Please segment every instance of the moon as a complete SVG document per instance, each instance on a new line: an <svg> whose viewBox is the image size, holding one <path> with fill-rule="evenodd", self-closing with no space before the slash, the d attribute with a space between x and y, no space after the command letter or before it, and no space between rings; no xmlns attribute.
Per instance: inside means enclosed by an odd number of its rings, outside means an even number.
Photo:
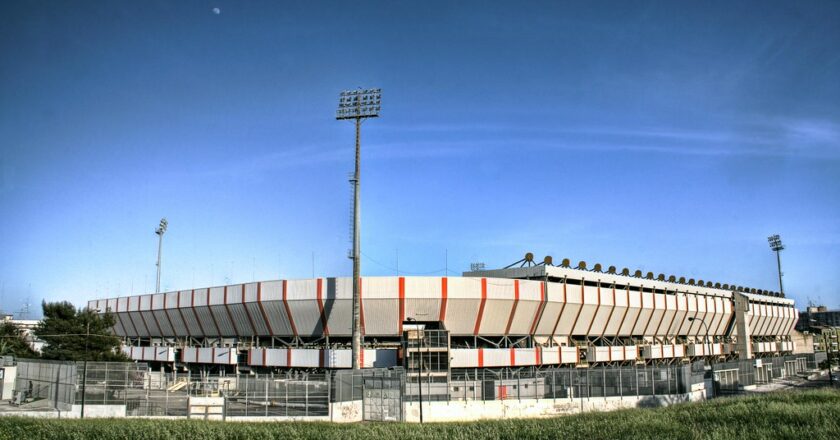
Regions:
<svg viewBox="0 0 840 440"><path fill-rule="evenodd" d="M221 11L220 8L216 7L215 6L212 10L214 14L219 15Z"/></svg>

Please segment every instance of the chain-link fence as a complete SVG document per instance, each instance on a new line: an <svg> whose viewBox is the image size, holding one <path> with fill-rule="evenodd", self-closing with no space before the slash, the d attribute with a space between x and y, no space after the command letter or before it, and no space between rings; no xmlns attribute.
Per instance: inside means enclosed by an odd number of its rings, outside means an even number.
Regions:
<svg viewBox="0 0 840 440"><path fill-rule="evenodd" d="M264 374L222 375L192 374L151 370L147 364L94 362L82 363L19 359L15 384L16 392L23 396L22 403L30 409L69 411L74 405L124 405L126 416L188 416L191 397L224 397L224 414L228 417L316 417L330 416L330 402L362 401L365 415L378 413L383 420L398 416L402 402L435 401L556 399L678 395L701 389L697 384L711 384L714 369L715 396L743 392L744 387L802 374L816 369L825 354L817 353L760 359L731 361L709 365L700 360L691 364L620 366L602 366L586 368L562 367L538 369L457 369L443 375L415 372L401 368L327 371L316 372L294 371Z"/></svg>
<svg viewBox="0 0 840 440"><path fill-rule="evenodd" d="M483 370L457 370L452 372L449 387L448 400L485 400L534 399L551 398L649 396L686 393L690 391L693 381L698 380L698 376L691 375L691 365L669 365L665 366L604 367L586 368L557 368L537 370L503 371ZM440 385L433 383L423 383L424 401L428 395L434 399ZM406 391L407 400L417 400L420 395ZM699 379L702 383L702 375Z"/></svg>
<svg viewBox="0 0 840 440"><path fill-rule="evenodd" d="M34 359L18 359L15 383L15 392L19 393L20 399L15 399L20 405L33 410L42 410L53 409L63 411L69 411L73 405L76 389L76 362L53 361Z"/></svg>

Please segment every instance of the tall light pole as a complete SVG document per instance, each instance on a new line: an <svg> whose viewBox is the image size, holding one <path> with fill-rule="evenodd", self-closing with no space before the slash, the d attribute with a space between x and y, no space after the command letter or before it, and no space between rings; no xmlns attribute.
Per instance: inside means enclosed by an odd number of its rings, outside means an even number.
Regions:
<svg viewBox="0 0 840 440"><path fill-rule="evenodd" d="M706 341L708 342L710 354L714 357L713 348L710 339L709 333L709 329L707 325L704 320L699 318L693 317L689 317L688 320L689 322L698 321L702 324L706 331ZM715 394L715 384L714 367L714 363L710 361L711 372L712 380L712 398L716 397Z"/></svg>
<svg viewBox="0 0 840 440"><path fill-rule="evenodd" d="M353 262L353 286L352 309L353 313L352 330L352 367L355 371L361 368L360 354L361 348L360 294L359 290L360 284L360 134L361 124L364 119L378 117L381 103L381 89L364 89L341 91L336 116L336 120L355 120L355 171L353 177L350 181L353 185L354 200L353 225L353 246L351 258Z"/></svg>
<svg viewBox="0 0 840 440"><path fill-rule="evenodd" d="M166 218L161 218L159 226L154 232L159 236L159 244L157 260L156 264L157 270L156 293L160 293L161 265L162 241L168 225Z"/></svg>
<svg viewBox="0 0 840 440"><path fill-rule="evenodd" d="M782 273L780 259L780 251L785 249L784 245L783 245L779 235L777 234L768 237L768 242L772 251L776 252L779 281L780 289L780 293L782 296L784 295L782 279L783 274Z"/></svg>

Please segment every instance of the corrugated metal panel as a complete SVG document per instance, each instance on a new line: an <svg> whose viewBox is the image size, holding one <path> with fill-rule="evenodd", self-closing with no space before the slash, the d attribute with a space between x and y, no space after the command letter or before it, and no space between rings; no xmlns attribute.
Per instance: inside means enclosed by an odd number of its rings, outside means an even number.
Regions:
<svg viewBox="0 0 840 440"><path fill-rule="evenodd" d="M226 309L233 325L236 336L252 336L255 334L251 322L251 318L243 303L243 285L231 285L226 287L225 294L225 301Z"/></svg>
<svg viewBox="0 0 840 440"><path fill-rule="evenodd" d="M458 336L473 335L481 301L482 290L481 285L481 279L477 278L466 278L454 277L448 279L448 292L447 307L445 319L445 324L451 335Z"/></svg>
<svg viewBox="0 0 840 440"><path fill-rule="evenodd" d="M244 306L252 324L257 335L267 336L273 334L269 330L266 323L265 318L261 304L257 302L258 294L262 295L262 283L249 283L244 285Z"/></svg>
<svg viewBox="0 0 840 440"><path fill-rule="evenodd" d="M674 296L674 308L675 310L672 322L668 328L667 335L680 335L679 331L685 323L688 315L687 304L687 299L684 293L678 291Z"/></svg>
<svg viewBox="0 0 840 440"><path fill-rule="evenodd" d="M614 289L608 286L600 286L597 288L598 300L598 306L592 319L592 323L588 333L591 335L595 335L599 336L603 335L606 331L609 321L614 313L614 307L616 299Z"/></svg>
<svg viewBox="0 0 840 440"><path fill-rule="evenodd" d="M717 327L713 330L713 334L718 335L724 335L726 331L729 322L732 316L732 303L729 299L725 298L720 298L721 301L719 310L721 314L721 318L718 323Z"/></svg>
<svg viewBox="0 0 840 440"><path fill-rule="evenodd" d="M117 313L125 331L127 336L139 336L138 332L135 327L130 315L128 312L128 298L122 297L117 299Z"/></svg>
<svg viewBox="0 0 840 440"><path fill-rule="evenodd" d="M129 317L135 328L137 336L150 336L149 330L147 328L139 309L140 300L139 296L127 297L128 303Z"/></svg>
<svg viewBox="0 0 840 440"><path fill-rule="evenodd" d="M620 326L619 335L624 336L632 335L637 321L641 312L641 306L642 302L641 297L641 292L627 289L626 291L626 298L628 302L628 309L623 321Z"/></svg>
<svg viewBox="0 0 840 440"><path fill-rule="evenodd" d="M772 323L771 327L768 332L769 335L778 335L779 331L782 326L783 316L783 307L778 305L772 305Z"/></svg>
<svg viewBox="0 0 840 440"><path fill-rule="evenodd" d="M676 317L677 309L677 297L673 294L663 294L664 304L664 311L661 322L656 332L658 335L667 336L672 334L670 331L673 326L673 323Z"/></svg>
<svg viewBox="0 0 840 440"><path fill-rule="evenodd" d="M690 295L689 300L690 304L693 298L696 312L694 321L690 323L687 334L694 336L707 333L702 326L702 322L705 322L706 314L706 304L705 297L698 295Z"/></svg>
<svg viewBox="0 0 840 440"><path fill-rule="evenodd" d="M203 330L206 337L221 336L221 333L217 325L215 317L210 311L208 294L209 296L209 289L195 289L193 295L194 311L199 324ZM192 332L192 327L190 327L190 331Z"/></svg>
<svg viewBox="0 0 840 440"><path fill-rule="evenodd" d="M689 331L693 323L687 319L694 318L697 314L697 308L694 295L689 293L684 293L684 302L680 304L681 310L686 310L685 316L675 334L678 335L690 335Z"/></svg>
<svg viewBox="0 0 840 440"><path fill-rule="evenodd" d="M340 278L326 278L324 282L323 299L324 314L327 320L327 324L331 336L351 336L352 332L352 278L348 277ZM367 316L365 316L363 329L365 335L375 335L369 332ZM362 279L362 297L364 301L367 286L366 279Z"/></svg>
<svg viewBox="0 0 840 440"><path fill-rule="evenodd" d="M209 298L208 300L209 308L212 318L218 329L220 336L226 336L231 337L236 336L236 330L225 305L225 289L223 285L222 287L214 287L209 289Z"/></svg>
<svg viewBox="0 0 840 440"><path fill-rule="evenodd" d="M164 310L172 335L177 336L188 336L184 322L178 309L178 300L179 292L169 292L164 294Z"/></svg>
<svg viewBox="0 0 840 440"><path fill-rule="evenodd" d="M507 279L486 279L486 299L479 327L479 334L498 336L504 335L509 321L514 303L515 295L515 281Z"/></svg>
<svg viewBox="0 0 840 440"><path fill-rule="evenodd" d="M199 323L199 317L197 313L197 308L192 306L194 299L194 291L181 291L179 294L179 313L182 317L184 322L186 332L191 336L201 337L205 335L204 324ZM208 335L216 334L214 324L208 321L207 325L208 329L207 331Z"/></svg>
<svg viewBox="0 0 840 440"><path fill-rule="evenodd" d="M633 335L642 335L646 334L646 329L649 325L653 311L654 298L652 292L644 292L640 292L641 304L641 308L633 330ZM632 302L632 295L631 300Z"/></svg>
<svg viewBox="0 0 840 440"><path fill-rule="evenodd" d="M613 288L610 288L613 304L613 308L605 329L603 334L612 336L619 335L619 332L628 310L628 292L625 290L617 290Z"/></svg>
<svg viewBox="0 0 840 440"><path fill-rule="evenodd" d="M664 294L654 293L653 296L653 310L650 316L648 325L646 327L644 334L646 336L652 336L657 335L657 331L662 322L665 311L665 298Z"/></svg>
<svg viewBox="0 0 840 440"><path fill-rule="evenodd" d="M405 277L405 319L410 317L419 321L437 321L441 315L442 293L442 287L443 283L441 277ZM447 285L447 295L448 293L448 283Z"/></svg>
<svg viewBox="0 0 840 440"><path fill-rule="evenodd" d="M540 316L535 330L535 334L548 336L552 335L559 318L561 312L565 306L565 301L564 297L563 284L559 283L546 283L546 301Z"/></svg>
<svg viewBox="0 0 840 440"><path fill-rule="evenodd" d="M541 303L541 298L542 282L538 281L519 280L519 300L511 321L509 317L510 325L508 334L513 335L529 335Z"/></svg>
<svg viewBox="0 0 840 440"><path fill-rule="evenodd" d="M597 287L589 286L584 286L583 291L583 305L580 311L579 316L572 331L572 335L588 335L590 327L592 326L595 313L598 308L598 304L600 300Z"/></svg>
<svg viewBox="0 0 840 440"><path fill-rule="evenodd" d="M573 285L563 284L557 287L563 290L563 294L565 299L565 305L561 311L554 335L567 336L571 335L576 320L583 304L583 290L581 285Z"/></svg>
<svg viewBox="0 0 840 440"><path fill-rule="evenodd" d="M290 311L297 330L300 336L320 336L324 334L321 319L321 314L319 304L317 300L317 286L318 280L312 279L307 280L289 280L287 283L287 300Z"/></svg>
<svg viewBox="0 0 840 440"><path fill-rule="evenodd" d="M362 300L364 319L364 329L366 335L372 335L394 336L399 335L401 311L399 297L400 286L399 277L371 277L362 279Z"/></svg>
<svg viewBox="0 0 840 440"><path fill-rule="evenodd" d="M283 281L270 281L261 283L260 294L262 307L268 320L267 324L270 328L272 334L278 336L294 336L287 312L283 300Z"/></svg>

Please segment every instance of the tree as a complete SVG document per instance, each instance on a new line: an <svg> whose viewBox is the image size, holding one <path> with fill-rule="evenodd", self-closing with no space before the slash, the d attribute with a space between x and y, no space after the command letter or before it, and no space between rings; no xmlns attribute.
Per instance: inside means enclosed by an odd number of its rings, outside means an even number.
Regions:
<svg viewBox="0 0 840 440"><path fill-rule="evenodd" d="M0 356L9 355L19 358L35 358L39 356L31 347L23 331L19 327L12 323L4 320L0 325Z"/></svg>
<svg viewBox="0 0 840 440"><path fill-rule="evenodd" d="M70 302L59 302L51 303L43 302L42 306L44 319L36 328L33 333L45 342L42 354L43 359L80 361L84 360L95 361L128 361L127 357L120 351L121 342L119 337L112 334L111 329L115 323L115 317L109 313L100 314L90 309L76 309Z"/></svg>

